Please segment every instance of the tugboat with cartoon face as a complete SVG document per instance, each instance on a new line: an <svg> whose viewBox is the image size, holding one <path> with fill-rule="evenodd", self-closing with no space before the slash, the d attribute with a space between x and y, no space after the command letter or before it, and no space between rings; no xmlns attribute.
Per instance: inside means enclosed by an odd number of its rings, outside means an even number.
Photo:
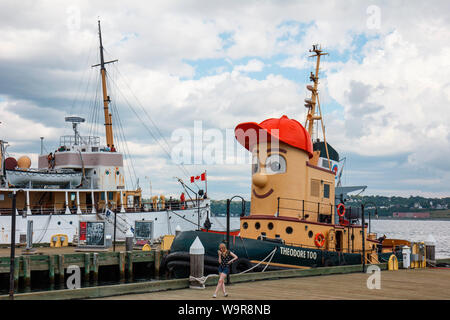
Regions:
<svg viewBox="0 0 450 320"><path fill-rule="evenodd" d="M361 224L362 210L358 208L345 208L346 194L351 191L364 190L366 186L342 187L339 178L342 171L338 174L339 154L326 142L324 126L322 122L323 142L316 138L314 143L311 136L318 137L319 127L318 123L322 118L318 94L318 79L320 57L325 54L318 46L313 46L313 55L317 60L315 74L311 73L312 85L306 86L311 93L311 98L305 99L305 105L308 109L305 126L295 120L284 115L280 118L271 118L260 123L252 122L240 123L235 129L235 136L238 142L253 155L250 215L240 217L240 234L231 236L228 246L239 258L232 266L232 273L242 272L256 266L255 270L268 270L290 268L307 268L325 266L359 264L365 259L365 263L378 263L385 260L394 253L401 260L400 250L395 251L400 245L409 244L405 241L391 239L389 248L384 248L376 241L376 234L367 234L367 224ZM187 276L189 271L189 247L198 236L205 248L205 273L216 273L218 244L226 239L225 233L197 231L188 231L180 234L175 238L168 256L164 259L162 269L170 272L177 277Z"/></svg>

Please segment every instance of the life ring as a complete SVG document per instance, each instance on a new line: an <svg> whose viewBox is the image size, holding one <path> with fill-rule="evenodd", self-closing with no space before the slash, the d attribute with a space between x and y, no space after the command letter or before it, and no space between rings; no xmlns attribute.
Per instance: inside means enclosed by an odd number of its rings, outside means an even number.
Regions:
<svg viewBox="0 0 450 320"><path fill-rule="evenodd" d="M346 209L345 210L345 205L342 203L340 203L337 207L337 212L340 217L344 217Z"/></svg>
<svg viewBox="0 0 450 320"><path fill-rule="evenodd" d="M316 246L320 248L321 246L322 248L325 242L325 237L322 233L318 233L315 235L315 239L314 242Z"/></svg>

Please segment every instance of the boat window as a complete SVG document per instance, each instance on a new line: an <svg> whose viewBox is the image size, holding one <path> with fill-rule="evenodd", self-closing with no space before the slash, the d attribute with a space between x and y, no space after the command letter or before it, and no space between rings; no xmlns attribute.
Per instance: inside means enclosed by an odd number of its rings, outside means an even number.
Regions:
<svg viewBox="0 0 450 320"><path fill-rule="evenodd" d="M313 237L313 231L310 230L308 233L308 237L311 238Z"/></svg>
<svg viewBox="0 0 450 320"><path fill-rule="evenodd" d="M108 192L108 200L113 200L113 192Z"/></svg>
<svg viewBox="0 0 450 320"><path fill-rule="evenodd" d="M246 229L248 228L248 223L246 222L243 223L243 228Z"/></svg>
<svg viewBox="0 0 450 320"><path fill-rule="evenodd" d="M272 230L274 226L272 222L271 222L269 223L268 224L268 229L271 230Z"/></svg>
<svg viewBox="0 0 450 320"><path fill-rule="evenodd" d="M101 197L100 198L101 200L105 200L105 196L104 192L101 192L101 195L100 193Z"/></svg>
<svg viewBox="0 0 450 320"><path fill-rule="evenodd" d="M257 222L256 221L255 226L256 229L260 229L260 224L261 223Z"/></svg>
<svg viewBox="0 0 450 320"><path fill-rule="evenodd" d="M321 181L312 179L311 182L311 196L315 197L319 197L320 195L320 182Z"/></svg>
<svg viewBox="0 0 450 320"><path fill-rule="evenodd" d="M284 157L282 155L278 154L271 154L266 160L265 166L267 175L268 174L277 174L286 172L286 161Z"/></svg>
<svg viewBox="0 0 450 320"><path fill-rule="evenodd" d="M324 198L330 198L330 185L325 183L324 184Z"/></svg>
<svg viewBox="0 0 450 320"><path fill-rule="evenodd" d="M292 234L293 230L293 228L289 226L286 228L286 233L288 234Z"/></svg>
<svg viewBox="0 0 450 320"><path fill-rule="evenodd" d="M330 165L329 167L329 163L328 160L324 159L322 159L322 166L325 168L329 169Z"/></svg>
<svg viewBox="0 0 450 320"><path fill-rule="evenodd" d="M75 201L76 197L76 193L71 193L70 195L70 199L71 201Z"/></svg>

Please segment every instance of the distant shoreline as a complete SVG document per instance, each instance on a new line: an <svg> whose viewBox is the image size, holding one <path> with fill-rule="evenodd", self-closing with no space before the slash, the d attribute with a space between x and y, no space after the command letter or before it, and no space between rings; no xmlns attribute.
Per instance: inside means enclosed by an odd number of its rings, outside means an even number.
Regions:
<svg viewBox="0 0 450 320"><path fill-rule="evenodd" d="M370 220L392 220L401 221L405 220L412 221L450 221L450 218L436 217L438 218L411 218L409 217L405 218L401 218L395 217L397 218L384 217L380 217L377 219L373 219L373 218Z"/></svg>

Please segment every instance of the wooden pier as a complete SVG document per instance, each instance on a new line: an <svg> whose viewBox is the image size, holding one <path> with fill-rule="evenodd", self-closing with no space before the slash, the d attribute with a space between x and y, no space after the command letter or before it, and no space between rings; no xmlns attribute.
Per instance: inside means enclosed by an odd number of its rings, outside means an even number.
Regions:
<svg viewBox="0 0 450 320"><path fill-rule="evenodd" d="M395 271L381 271L381 289L368 289L366 283L369 275L361 272L357 273L328 275L319 276L236 283L227 287L228 297L224 298L221 292L213 299L214 285L202 290L184 289L178 290L172 290L139 294L132 294L102 298L100 299L130 300L244 300L352 300L401 300L405 299L412 300L450 300L450 269L406 269Z"/></svg>
<svg viewBox="0 0 450 320"><path fill-rule="evenodd" d="M44 271L39 274L39 282L47 281L50 289L65 288L65 271L70 266L76 266L80 267L82 278L82 286L93 285L97 285L99 279L100 267L108 266L117 268L118 276L116 280L120 282L133 281L134 275L133 266L138 263L150 263L153 269L154 275L159 275L159 263L154 263L160 261L163 252L157 249L149 251L134 250L132 251L124 251L124 246L116 246L116 250L114 253L112 250L95 252L96 251L82 252L76 251L77 247L70 247L54 248L46 247L36 248L36 253L32 255L21 254L21 248L16 249L17 255L14 261L15 265L14 279L16 291L31 291L32 287L31 283L32 272L37 271ZM0 275L10 274L10 264L9 249L5 248L0 248ZM46 280L41 277L48 277Z"/></svg>

